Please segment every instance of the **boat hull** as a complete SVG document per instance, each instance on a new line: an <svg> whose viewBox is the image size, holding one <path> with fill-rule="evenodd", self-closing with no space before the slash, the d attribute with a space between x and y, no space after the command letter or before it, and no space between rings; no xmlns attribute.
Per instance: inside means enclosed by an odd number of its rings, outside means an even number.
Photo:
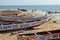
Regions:
<svg viewBox="0 0 60 40"><path fill-rule="evenodd" d="M7 16L5 17L1 16L0 19L0 20L12 22L18 22L29 21L34 20L38 20L42 21L37 17L38 18L31 17L23 18L25 17L21 18L16 16L15 18L10 16L10 18L7 18ZM16 17L17 17L17 18L16 19Z"/></svg>
<svg viewBox="0 0 60 40"><path fill-rule="evenodd" d="M36 27L40 25L40 22L34 22L32 23L24 23L26 24L22 23L24 24L20 24L8 25L0 25L0 31L7 31L12 30L16 30L28 28L32 27L30 28Z"/></svg>

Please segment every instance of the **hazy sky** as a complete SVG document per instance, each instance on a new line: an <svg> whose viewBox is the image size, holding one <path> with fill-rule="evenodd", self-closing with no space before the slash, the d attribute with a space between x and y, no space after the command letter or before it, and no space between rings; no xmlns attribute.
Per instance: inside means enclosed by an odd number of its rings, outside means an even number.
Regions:
<svg viewBox="0 0 60 40"><path fill-rule="evenodd" d="M0 0L0 5L60 5L60 0Z"/></svg>

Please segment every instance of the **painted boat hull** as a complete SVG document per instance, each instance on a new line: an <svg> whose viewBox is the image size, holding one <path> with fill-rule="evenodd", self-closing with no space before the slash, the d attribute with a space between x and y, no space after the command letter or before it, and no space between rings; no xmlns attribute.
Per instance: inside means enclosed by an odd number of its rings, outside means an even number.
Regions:
<svg viewBox="0 0 60 40"><path fill-rule="evenodd" d="M41 22L34 22L32 23L27 23L23 24L25 23L20 24L8 25L1 25L0 27L0 31L4 31L13 30L23 29L31 27L35 27L41 24L39 23ZM33 26L33 24L34 24L34 25Z"/></svg>
<svg viewBox="0 0 60 40"><path fill-rule="evenodd" d="M3 17L3 15L0 19L1 20L12 22L20 22L27 21L36 20L40 20L41 22L41 19L32 17L22 18L18 17L16 18L10 17L12 18Z"/></svg>
<svg viewBox="0 0 60 40"><path fill-rule="evenodd" d="M33 39L40 40L60 40L60 30L58 30L52 31L54 30L50 31L52 34L50 34L46 32L42 32L38 33L40 32L33 33L29 33L19 34L21 33L17 34L17 39L20 40L20 36L21 37L26 40L25 38L30 38L33 40ZM31 35L33 37L38 37L36 38L31 38Z"/></svg>

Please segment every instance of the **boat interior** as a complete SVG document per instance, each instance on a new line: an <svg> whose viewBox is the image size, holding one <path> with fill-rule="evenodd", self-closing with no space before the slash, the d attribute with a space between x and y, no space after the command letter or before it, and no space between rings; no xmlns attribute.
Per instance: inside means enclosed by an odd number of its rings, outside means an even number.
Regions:
<svg viewBox="0 0 60 40"><path fill-rule="evenodd" d="M60 33L57 33L45 35L46 34L42 35L39 33L27 33L25 34L17 34L17 36L18 38L22 36L22 37L26 36L24 37L31 36L38 36L38 38L36 39L43 38L40 40L44 40L42 39L47 40L60 40Z"/></svg>

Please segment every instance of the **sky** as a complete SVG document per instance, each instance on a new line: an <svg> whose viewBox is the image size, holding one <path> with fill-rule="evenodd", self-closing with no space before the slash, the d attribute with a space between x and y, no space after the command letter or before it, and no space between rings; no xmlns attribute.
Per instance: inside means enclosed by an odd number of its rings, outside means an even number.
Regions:
<svg viewBox="0 0 60 40"><path fill-rule="evenodd" d="M0 0L0 5L60 5L60 0Z"/></svg>

